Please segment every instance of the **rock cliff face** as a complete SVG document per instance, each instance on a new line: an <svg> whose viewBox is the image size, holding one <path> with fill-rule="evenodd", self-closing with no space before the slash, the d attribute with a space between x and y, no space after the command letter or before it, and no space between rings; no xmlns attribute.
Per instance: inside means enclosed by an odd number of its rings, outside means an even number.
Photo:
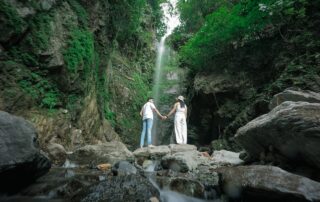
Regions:
<svg viewBox="0 0 320 202"><path fill-rule="evenodd" d="M151 78L155 55L153 44L155 40L156 14L156 10L148 3L141 5L136 2L127 3L123 1L89 1L71 0L13 1L5 0L0 2L0 110L23 116L34 123L39 133L41 147L46 150L48 144L55 143L61 144L68 150L83 145L122 139L126 143L133 145L138 142L140 123L138 113L150 90Z"/></svg>

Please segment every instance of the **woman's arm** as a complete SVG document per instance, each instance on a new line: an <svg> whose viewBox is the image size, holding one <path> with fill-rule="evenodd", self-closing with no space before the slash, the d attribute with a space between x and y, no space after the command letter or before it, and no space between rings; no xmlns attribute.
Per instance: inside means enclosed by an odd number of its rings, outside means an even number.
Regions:
<svg viewBox="0 0 320 202"><path fill-rule="evenodd" d="M166 116L168 117L176 111L177 105L179 103L175 103L172 109Z"/></svg>

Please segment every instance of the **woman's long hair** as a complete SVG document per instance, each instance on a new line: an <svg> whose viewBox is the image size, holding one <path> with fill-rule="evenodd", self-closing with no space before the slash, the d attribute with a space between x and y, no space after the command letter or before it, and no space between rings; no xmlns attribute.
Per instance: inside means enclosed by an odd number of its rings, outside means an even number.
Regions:
<svg viewBox="0 0 320 202"><path fill-rule="evenodd" d="M178 100L180 104L181 109L182 108L185 108L185 105L184 101L180 100Z"/></svg>

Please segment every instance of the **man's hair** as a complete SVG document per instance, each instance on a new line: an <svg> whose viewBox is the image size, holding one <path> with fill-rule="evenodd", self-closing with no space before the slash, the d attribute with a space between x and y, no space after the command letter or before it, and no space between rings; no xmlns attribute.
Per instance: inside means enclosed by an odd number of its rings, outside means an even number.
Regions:
<svg viewBox="0 0 320 202"><path fill-rule="evenodd" d="M152 97L148 97L147 101L151 100L149 99L155 99Z"/></svg>

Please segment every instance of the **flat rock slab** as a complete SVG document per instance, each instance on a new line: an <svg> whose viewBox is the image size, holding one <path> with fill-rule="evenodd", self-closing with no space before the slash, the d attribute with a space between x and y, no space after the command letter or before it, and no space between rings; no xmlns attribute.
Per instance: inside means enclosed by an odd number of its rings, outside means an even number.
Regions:
<svg viewBox="0 0 320 202"><path fill-rule="evenodd" d="M140 148L134 151L133 153L136 158L143 157L147 158L158 159L168 154L173 154L178 152L191 151L195 151L197 150L196 146L187 144L180 145L176 144L171 144L169 145L162 145L150 147L146 147Z"/></svg>
<svg viewBox="0 0 320 202"><path fill-rule="evenodd" d="M101 144L93 145L87 145L76 150L71 154L70 153L69 158L71 161L81 165L88 164L95 164L95 165L103 163L109 163L113 165L114 164L119 161L124 160L132 161L133 159L133 155L122 142L114 141L113 142L109 142Z"/></svg>
<svg viewBox="0 0 320 202"><path fill-rule="evenodd" d="M253 165L255 166L249 166L227 167L217 169L216 171L222 175L222 184L226 193L231 197L237 198L247 194L246 198L252 200L253 202L256 196L257 201L264 199L264 201L281 201L320 201L320 183L285 171L277 167L271 166Z"/></svg>

